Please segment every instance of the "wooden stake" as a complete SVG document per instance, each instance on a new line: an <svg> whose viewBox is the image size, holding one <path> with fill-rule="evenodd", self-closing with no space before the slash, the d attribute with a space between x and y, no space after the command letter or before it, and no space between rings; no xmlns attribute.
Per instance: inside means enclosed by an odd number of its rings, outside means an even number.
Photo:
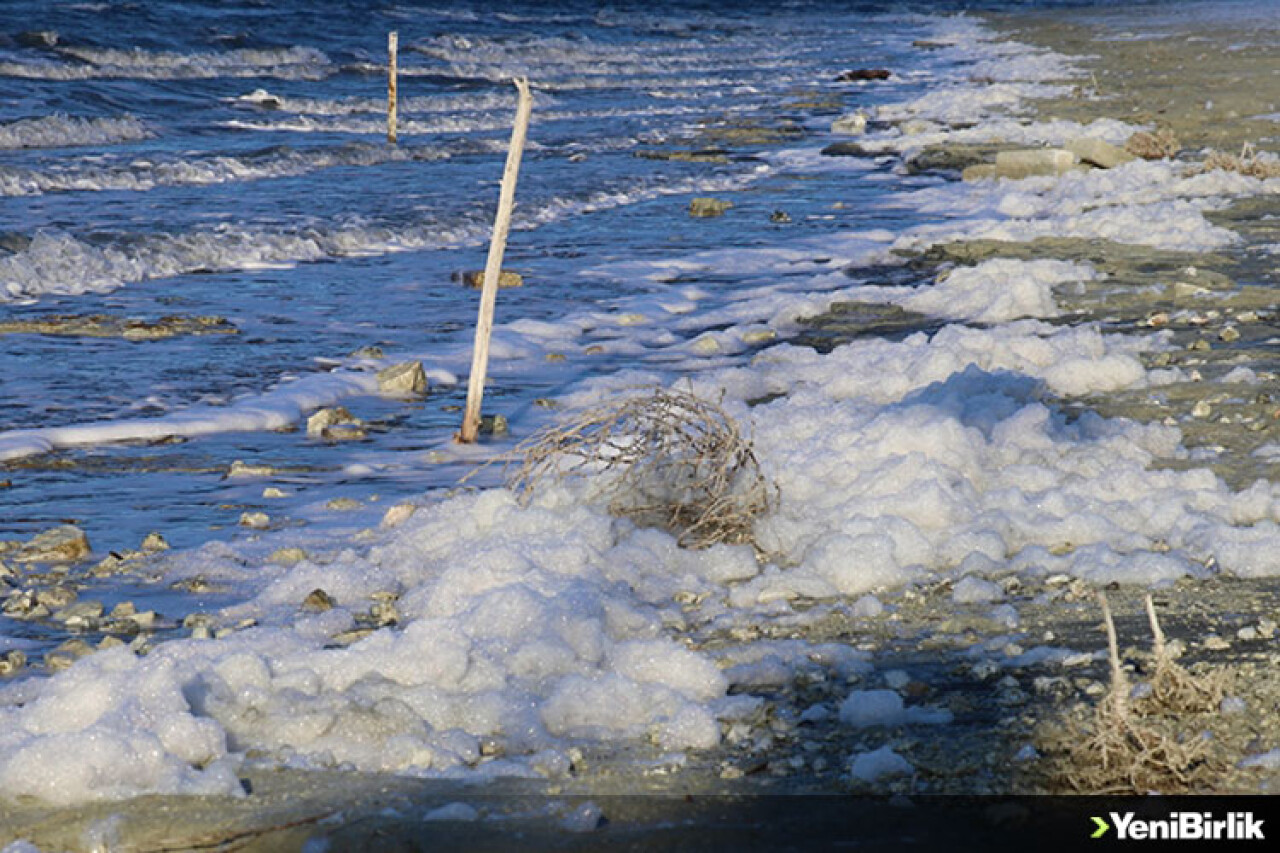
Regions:
<svg viewBox="0 0 1280 853"><path fill-rule="evenodd" d="M388 33L388 98L387 135L388 143L397 144L397 68L398 34L395 30Z"/></svg>
<svg viewBox="0 0 1280 853"><path fill-rule="evenodd" d="M476 440L479 430L483 392L486 377L489 346L498 283L509 227L520 163L532 106L532 99L527 79L520 77L513 81L519 92L518 106L501 185L499 204L495 219L482 287L466 406L461 430L457 437L460 442L471 443Z"/></svg>

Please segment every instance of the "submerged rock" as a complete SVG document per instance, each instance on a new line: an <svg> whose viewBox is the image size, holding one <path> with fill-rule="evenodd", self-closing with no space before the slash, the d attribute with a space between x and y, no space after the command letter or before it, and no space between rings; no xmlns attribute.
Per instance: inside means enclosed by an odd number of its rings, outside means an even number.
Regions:
<svg viewBox="0 0 1280 853"><path fill-rule="evenodd" d="M708 218L720 216L733 206L731 202L709 197L698 197L690 200L689 215L695 218Z"/></svg>
<svg viewBox="0 0 1280 853"><path fill-rule="evenodd" d="M869 69L853 69L839 74L836 78L836 82L879 81L889 79L892 75L889 70L881 68L873 68Z"/></svg>
<svg viewBox="0 0 1280 853"><path fill-rule="evenodd" d="M825 146L820 153L825 156L873 156L864 147L856 143L850 142L838 142Z"/></svg>
<svg viewBox="0 0 1280 853"><path fill-rule="evenodd" d="M848 135L859 135L865 132L867 125L867 116L863 113L859 112L839 117L832 123L831 132Z"/></svg>
<svg viewBox="0 0 1280 853"><path fill-rule="evenodd" d="M466 286L475 289L483 288L485 270L469 270L458 274L457 278ZM499 274L498 288L513 288L523 286L524 282L521 274L512 270L502 269Z"/></svg>

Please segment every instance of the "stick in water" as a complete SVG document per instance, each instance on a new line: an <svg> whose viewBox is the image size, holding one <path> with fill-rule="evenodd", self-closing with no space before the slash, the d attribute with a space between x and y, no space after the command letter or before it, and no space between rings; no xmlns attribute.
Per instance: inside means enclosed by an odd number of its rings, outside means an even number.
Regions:
<svg viewBox="0 0 1280 853"><path fill-rule="evenodd" d="M395 30L388 33L388 53L389 57L388 72L388 98L387 135L388 143L393 144L397 143L397 66L398 34Z"/></svg>
<svg viewBox="0 0 1280 853"><path fill-rule="evenodd" d="M530 116L532 100L527 79L521 77L514 80L519 93L518 106L509 149L501 184L500 197L484 274L465 412L462 427L456 439L464 443L474 443L479 431L483 390L486 377L490 337L497 289L510 221L521 157Z"/></svg>

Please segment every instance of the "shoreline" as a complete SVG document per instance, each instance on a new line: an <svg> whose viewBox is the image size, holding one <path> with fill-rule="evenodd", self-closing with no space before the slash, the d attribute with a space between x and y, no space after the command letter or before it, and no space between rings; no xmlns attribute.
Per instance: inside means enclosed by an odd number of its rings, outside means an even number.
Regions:
<svg viewBox="0 0 1280 853"><path fill-rule="evenodd" d="M795 620L760 627L761 635L866 647L879 670L911 672L902 689L923 705L950 709L957 721L946 728L894 738L935 794L995 794L1035 790L1039 780L1018 770L1017 753L1045 719L1084 715L1105 689L1103 639L1089 584L1048 575L1004 591L1021 617L1016 633L1044 639L1043 645L1092 652L1040 690L1034 662L1012 676L980 668L983 650L1013 658L1028 651L1008 636L1015 631L990 618L988 602L955 603L951 580L881 596L896 606L895 618ZM236 843L238 849L272 849L326 836L347 843L405 830L405 817L385 814L389 803L423 811L465 800L470 789L493 795L495 787L386 775L248 769L253 791L247 798L151 797L65 808L0 805L0 845L18 837L60 850L110 831L126 848L179 843ZM1279 684L1272 673L1280 658L1262 620L1280 609L1280 595L1270 579L1184 578L1159 593L1168 634L1186 644L1185 662L1196 672L1232 665L1251 715L1205 715L1192 723L1213 730L1218 751L1231 759L1213 792L1262 793L1280 783L1280 766L1254 770L1238 767L1238 758L1280 745ZM632 755L644 750L607 750L583 756L581 774L567 780L534 784L534 798L609 796L647 785L666 793L753 795L773 792L914 793L912 778L866 786L850 785L843 761L884 738L831 725L812 738L778 714L762 713L750 726L773 731L775 746L755 753L728 743L676 763ZM1038 116L1089 122L1102 116L1142 122L1134 107L1151 101L1162 74L1176 71L1175 80L1197 73L1195 63L1162 71L1179 54L1172 43L1122 62L1120 43L1095 43L1086 27L1019 15L989 17L996 29L1012 38L1072 55L1102 53L1094 72L1102 89L1119 92L1113 100L1056 99L1033 104ZM1263 127L1245 114L1254 100L1236 103L1239 122L1199 121L1190 95L1179 100L1177 83L1153 113L1189 145L1234 146ZM1239 490L1249 474L1251 453L1276 435L1274 426L1251 432L1243 422L1215 425L1183 420L1184 446L1240 445L1215 467ZM1152 257L1089 245L1095 263L1143 287L1188 264L1184 256L1152 266ZM1148 642L1139 589L1131 585L1110 593L1119 618L1125 661L1145 665ZM1089 398L1080 405L1105 415L1155 420L1189 413L1200 399L1193 388L1169 410L1152 411L1144 400L1114 394ZM845 683L814 680L778 689L770 704L774 709L833 701L867 680L851 676ZM1166 306L1140 293L1129 306L1106 315L1109 330L1125 331ZM1175 341L1193 360L1206 357L1190 344L1223 326L1189 324L1175 330ZM565 840L559 813L532 819L529 830L590 847L591 834ZM1227 253L1226 263L1209 258L1195 265L1225 277L1256 274ZM1275 372L1280 364L1261 344L1229 353L1255 359L1258 369ZM470 842L485 836L484 822L465 826L446 820L441 831ZM1107 293L1078 304L1085 318L1106 310ZM1210 70L1217 82L1232 79L1224 70L1235 57L1258 58L1242 51L1224 58ZM788 778L785 761L808 755L810 769ZM1231 310L1248 312L1265 292L1250 290ZM1274 481L1280 474L1280 458L1271 457L1258 473ZM726 638L709 635L697 638L695 649L714 648ZM1257 196L1234 205L1261 218ZM928 260L936 271L957 258L941 252ZM1224 106L1232 98L1215 84L1211 97ZM665 817L661 809L643 819L657 827ZM1262 415L1275 408L1270 402L1255 404ZM1275 136L1257 146L1276 151ZM814 770L813 756L824 758L824 770ZM1209 374L1204 362L1182 362ZM1271 97L1251 88L1249 99ZM1205 467L1203 460L1190 459L1187 467ZM1280 212L1280 200L1262 197ZM1064 247L1041 244L1041 253Z"/></svg>

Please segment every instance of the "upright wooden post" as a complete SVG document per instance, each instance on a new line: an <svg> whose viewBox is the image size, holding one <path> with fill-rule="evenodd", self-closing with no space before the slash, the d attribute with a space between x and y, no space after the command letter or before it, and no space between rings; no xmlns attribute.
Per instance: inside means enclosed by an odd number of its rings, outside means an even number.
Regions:
<svg viewBox="0 0 1280 853"><path fill-rule="evenodd" d="M514 80L519 96L516 116L501 185L499 203L492 234L482 287L466 406L461 430L457 437L460 442L469 443L476 441L479 430L483 392L486 377L489 347L497 288L509 227L520 163L532 106L531 93L527 79L521 77Z"/></svg>
<svg viewBox="0 0 1280 853"><path fill-rule="evenodd" d="M387 133L388 144L397 144L397 66L398 34L395 30L388 33L388 100Z"/></svg>

